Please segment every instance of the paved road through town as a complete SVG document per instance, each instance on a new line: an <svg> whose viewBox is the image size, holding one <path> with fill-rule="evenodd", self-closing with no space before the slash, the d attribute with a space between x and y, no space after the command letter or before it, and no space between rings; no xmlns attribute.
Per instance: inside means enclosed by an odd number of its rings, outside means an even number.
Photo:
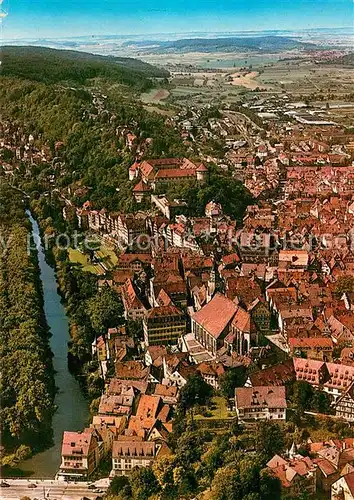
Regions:
<svg viewBox="0 0 354 500"><path fill-rule="evenodd" d="M55 500L81 500L83 497L94 500L103 496L107 488L108 480L101 480L91 484L98 485L95 489L87 488L90 483L82 482L70 482L50 480L20 479L4 479L0 488L0 496L1 500L14 499L19 500L24 497L40 500L44 499Z"/></svg>

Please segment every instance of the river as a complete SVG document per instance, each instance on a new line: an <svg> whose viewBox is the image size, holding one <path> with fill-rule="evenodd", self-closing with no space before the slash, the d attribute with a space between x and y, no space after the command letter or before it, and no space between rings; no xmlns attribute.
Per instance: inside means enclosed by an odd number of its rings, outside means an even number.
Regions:
<svg viewBox="0 0 354 500"><path fill-rule="evenodd" d="M54 270L46 263L42 246L38 250L38 257L43 290L45 315L52 334L50 341L50 346L54 356L53 361L55 372L55 382L58 389L55 399L57 410L53 417L53 437L54 445L49 449L36 455L20 464L20 468L27 472L31 471L35 477L45 478L54 477L59 468L62 436L65 430L82 430L87 424L89 415L88 404L81 391L77 381L68 370L67 355L68 349L67 345L69 338L69 326L65 311L57 291L57 284ZM32 232L37 242L39 235L39 228L37 223L28 212L29 218L32 224Z"/></svg>

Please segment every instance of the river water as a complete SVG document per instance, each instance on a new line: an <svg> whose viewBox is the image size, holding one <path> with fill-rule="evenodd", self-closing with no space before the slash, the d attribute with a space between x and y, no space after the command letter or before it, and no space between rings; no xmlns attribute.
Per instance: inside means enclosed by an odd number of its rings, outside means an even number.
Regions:
<svg viewBox="0 0 354 500"><path fill-rule="evenodd" d="M65 430L74 431L82 430L87 424L89 415L88 404L81 391L77 381L68 370L67 355L68 350L67 345L69 338L69 326L65 311L57 291L57 284L54 271L45 261L43 249L40 245L38 249L38 256L44 299L44 308L47 321L51 331L50 346L54 356L53 361L55 372L55 382L58 389L55 399L57 410L52 420L54 445L49 449L36 455L20 464L20 468L25 471L31 471L35 477L47 478L54 477L59 468L62 436ZM29 218L32 224L34 239L38 242L39 234L39 228L37 223L28 212Z"/></svg>

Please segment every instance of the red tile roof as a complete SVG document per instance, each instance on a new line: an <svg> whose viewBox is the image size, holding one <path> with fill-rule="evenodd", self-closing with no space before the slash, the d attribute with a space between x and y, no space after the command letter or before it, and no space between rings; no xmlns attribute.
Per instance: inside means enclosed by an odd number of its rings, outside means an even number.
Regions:
<svg viewBox="0 0 354 500"><path fill-rule="evenodd" d="M326 366L324 362L315 360L299 358L294 358L293 361L297 380L303 380L317 386L324 382L323 376L326 374Z"/></svg>
<svg viewBox="0 0 354 500"><path fill-rule="evenodd" d="M352 496L354 497L354 472L352 472L350 473L345 475L344 478L344 479L347 484L349 490Z"/></svg>
<svg viewBox="0 0 354 500"><path fill-rule="evenodd" d="M242 332L246 333L250 333L254 326L253 322L251 318L250 314L240 307L239 306L234 317L232 321L232 327L233 327Z"/></svg>
<svg viewBox="0 0 354 500"><path fill-rule="evenodd" d="M156 444L152 441L143 441L135 439L130 438L125 440L122 435L118 440L113 442L112 457L115 458L123 457L144 458L154 458L156 451Z"/></svg>
<svg viewBox="0 0 354 500"><path fill-rule="evenodd" d="M208 303L201 309L192 315L192 319L206 330L212 336L217 339L222 333L231 321L236 313L238 306L225 296L219 293L217 293L209 303Z"/></svg>
<svg viewBox="0 0 354 500"><path fill-rule="evenodd" d="M90 446L92 437L91 433L87 432L77 432L65 431L63 435L62 448L62 456L74 455L83 456L88 456Z"/></svg>
<svg viewBox="0 0 354 500"><path fill-rule="evenodd" d="M237 408L263 407L267 406L271 408L286 408L287 406L285 392L285 386L257 386L249 388L247 387L236 388L235 391L236 404Z"/></svg>
<svg viewBox="0 0 354 500"><path fill-rule="evenodd" d="M288 340L289 346L293 349L300 348L298 349L305 348L309 349L322 348L329 348L327 349L333 348L333 342L331 338L325 337L312 337L308 338L289 338Z"/></svg>
<svg viewBox="0 0 354 500"><path fill-rule="evenodd" d="M196 170L194 169L161 169L156 173L155 178L156 179L162 179L183 178L187 177L187 178L196 176Z"/></svg>
<svg viewBox="0 0 354 500"><path fill-rule="evenodd" d="M269 385L276 386L282 385L289 381L295 380L295 372L292 358L283 362L265 369L255 372L250 374L250 379L253 386L265 386Z"/></svg>
<svg viewBox="0 0 354 500"><path fill-rule="evenodd" d="M166 305L162 306L154 307L148 311L147 310L146 317L149 318L167 317L178 316L183 316L183 314L181 310L171 303L170 305Z"/></svg>
<svg viewBox="0 0 354 500"><path fill-rule="evenodd" d="M146 183L141 180L134 186L133 191L135 193L140 193L147 192L151 191L151 189Z"/></svg>

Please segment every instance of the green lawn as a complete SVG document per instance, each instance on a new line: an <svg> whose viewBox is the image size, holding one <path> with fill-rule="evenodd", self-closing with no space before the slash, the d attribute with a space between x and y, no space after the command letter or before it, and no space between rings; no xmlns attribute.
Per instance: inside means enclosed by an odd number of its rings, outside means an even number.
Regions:
<svg viewBox="0 0 354 500"><path fill-rule="evenodd" d="M70 248L68 251L69 255L70 262L75 263L82 265L84 271L99 275L99 274L103 274L103 270L98 266L90 263L87 256L78 250Z"/></svg>
<svg viewBox="0 0 354 500"><path fill-rule="evenodd" d="M106 266L110 269L114 268L117 264L118 262L118 258L114 250L104 245L101 245L100 249L96 251L96 255L100 260L100 261L104 262Z"/></svg>
<svg viewBox="0 0 354 500"><path fill-rule="evenodd" d="M211 401L211 408L208 408L207 411L209 416L199 415L201 414L195 415L195 420L205 420L209 421L210 420L231 419L235 417L232 413L227 410L227 406L225 398L221 397L213 397Z"/></svg>

